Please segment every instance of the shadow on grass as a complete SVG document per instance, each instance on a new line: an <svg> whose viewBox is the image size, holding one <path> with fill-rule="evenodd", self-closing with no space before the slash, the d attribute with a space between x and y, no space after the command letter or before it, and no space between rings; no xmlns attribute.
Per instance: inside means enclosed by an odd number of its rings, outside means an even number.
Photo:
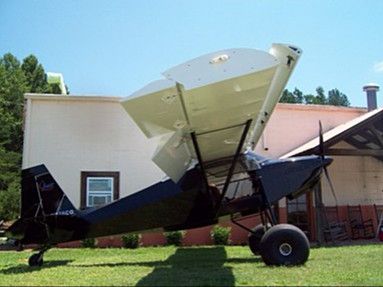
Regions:
<svg viewBox="0 0 383 287"><path fill-rule="evenodd" d="M178 286L182 285L213 286L221 285L228 286L234 286L235 280L231 268L223 266L227 261L227 255L224 247L217 247L213 248L180 248L172 255L160 265L155 266L153 271L138 282L136 286Z"/></svg>
<svg viewBox="0 0 383 287"><path fill-rule="evenodd" d="M30 267L26 264L19 264L19 265L0 270L0 274L12 274L29 273L62 266L77 268L118 267L125 266L142 266L154 268L152 272L140 280L136 286L178 286L183 285L212 286L232 286L236 282L231 267L224 266L225 263L234 264L244 264L261 262L260 257L244 258L227 258L225 247L213 247L211 248L178 248L175 253L163 261L147 261L106 263L82 264L70 264L74 260L54 260L46 261L42 267Z"/></svg>
<svg viewBox="0 0 383 287"><path fill-rule="evenodd" d="M75 264L67 267L93 268L96 267L113 267L134 266L154 267L155 268L160 267L169 266L168 258L166 261L148 261L126 262L106 263L84 264ZM227 263L240 264L244 264L262 262L261 257L254 257L252 258L235 258L227 259L223 262ZM184 260L190 262L195 265L195 258L188 258L189 255L182 255L185 256ZM206 253L206 248L202 250ZM209 259L214 261L214 258Z"/></svg>
<svg viewBox="0 0 383 287"><path fill-rule="evenodd" d="M223 265L226 263L236 264L261 262L260 257L246 258L227 258L225 247L213 247L211 248L178 248L174 254L168 257L165 261L127 262L70 265L70 267L80 268L87 267L91 268L100 267L142 266L155 268L152 272L140 280L136 286L180 286L185 285L208 286L230 286L234 285L235 281L231 268Z"/></svg>
<svg viewBox="0 0 383 287"><path fill-rule="evenodd" d="M72 262L72 260L49 260L51 261L46 261L43 266L39 267L30 267L29 265L25 264L18 264L20 265L10 267L6 269L2 269L0 270L0 274L5 274L5 275L9 274L13 274L28 273L39 271L44 269L67 265L67 264Z"/></svg>

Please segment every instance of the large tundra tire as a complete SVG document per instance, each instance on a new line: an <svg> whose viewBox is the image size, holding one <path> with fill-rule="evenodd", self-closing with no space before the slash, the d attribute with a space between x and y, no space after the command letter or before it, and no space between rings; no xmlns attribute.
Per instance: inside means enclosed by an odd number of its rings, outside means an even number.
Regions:
<svg viewBox="0 0 383 287"><path fill-rule="evenodd" d="M267 230L261 240L260 245L260 253L263 260L267 265L284 265L288 266L305 264L309 256L309 251L310 249L309 242L305 234L298 228L292 225L286 224L278 224Z"/></svg>

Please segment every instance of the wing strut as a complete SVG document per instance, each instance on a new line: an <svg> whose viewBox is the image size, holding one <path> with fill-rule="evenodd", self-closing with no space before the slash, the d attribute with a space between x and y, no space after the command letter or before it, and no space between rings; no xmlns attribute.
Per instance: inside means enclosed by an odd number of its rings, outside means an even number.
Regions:
<svg viewBox="0 0 383 287"><path fill-rule="evenodd" d="M200 167L201 171L203 175L206 188L207 191L210 192L209 189L208 181L206 172L204 166L201 154L198 143L196 134L197 133L193 132L191 133L191 137L194 147Z"/></svg>
<svg viewBox="0 0 383 287"><path fill-rule="evenodd" d="M252 121L250 118L245 124L244 130L243 131L235 154L226 178L224 186L221 193L221 196L217 205L216 216L217 216L221 208L222 202L225 196L227 191L236 166L238 160L248 132L251 125Z"/></svg>
<svg viewBox="0 0 383 287"><path fill-rule="evenodd" d="M247 135L251 125L252 121L253 120L249 119L244 124L232 126L224 129L226 129L244 125L245 126L243 130L242 134L232 161L219 199L216 205L215 216L217 216L220 210L222 203L227 191L236 167L237 162L239 158ZM207 191L210 195L210 192L207 175L204 165L201 153L199 147L197 137L199 134L194 132L190 133L195 152L200 166L201 171L204 177L204 181L206 186ZM201 133L202 135L208 133L216 131L211 131L207 132ZM223 128L219 130L224 130Z"/></svg>

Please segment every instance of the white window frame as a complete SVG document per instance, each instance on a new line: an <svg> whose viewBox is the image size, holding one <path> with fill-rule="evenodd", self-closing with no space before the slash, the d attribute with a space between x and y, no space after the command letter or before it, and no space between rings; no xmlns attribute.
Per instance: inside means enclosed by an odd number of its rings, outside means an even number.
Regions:
<svg viewBox="0 0 383 287"><path fill-rule="evenodd" d="M95 207L95 205L90 205L89 202L90 191L89 190L89 184L90 180L95 179L106 179L111 180L111 190L109 191L98 191L92 193L95 193L99 192L102 193L110 193L111 199L111 201L105 204L108 204L114 201L115 200L114 195L115 191L114 190L114 177L104 176L87 176L86 179L86 207Z"/></svg>

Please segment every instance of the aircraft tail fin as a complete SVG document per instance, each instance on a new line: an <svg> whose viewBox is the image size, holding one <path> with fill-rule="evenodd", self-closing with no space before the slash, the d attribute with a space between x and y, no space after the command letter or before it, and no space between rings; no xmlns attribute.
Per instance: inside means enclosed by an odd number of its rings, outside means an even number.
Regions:
<svg viewBox="0 0 383 287"><path fill-rule="evenodd" d="M40 165L22 170L22 179L21 183L22 187L21 196L21 218L26 218L56 214L59 215L72 215L76 213L76 209L62 190L48 170L45 165Z"/></svg>

